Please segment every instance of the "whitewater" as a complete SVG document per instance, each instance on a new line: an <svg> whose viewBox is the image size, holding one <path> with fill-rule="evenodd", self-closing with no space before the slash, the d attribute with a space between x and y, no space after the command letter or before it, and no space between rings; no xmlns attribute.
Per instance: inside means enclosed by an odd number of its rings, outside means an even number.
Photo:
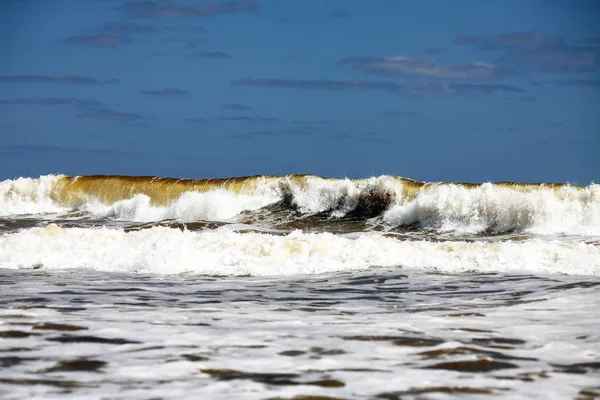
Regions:
<svg viewBox="0 0 600 400"><path fill-rule="evenodd" d="M577 186L565 183L460 183L422 182L392 175L352 180L305 175L240 177L225 179L181 179L153 177L48 175L35 178L24 177L0 181L0 298L5 306L0 312L0 395L4 398L249 398L321 399L404 398L592 398L599 395L600 340L597 310L600 305L600 185Z"/></svg>

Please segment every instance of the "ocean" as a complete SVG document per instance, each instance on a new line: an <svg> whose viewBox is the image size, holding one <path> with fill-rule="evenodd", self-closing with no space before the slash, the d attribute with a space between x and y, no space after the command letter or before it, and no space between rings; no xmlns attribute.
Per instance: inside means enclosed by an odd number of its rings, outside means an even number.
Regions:
<svg viewBox="0 0 600 400"><path fill-rule="evenodd" d="M4 399L100 398L105 399L490 399L599 399L600 395L600 185L504 183L425 183L390 175L356 180L299 175L196 180L147 177L51 175L0 181L0 397Z"/></svg>

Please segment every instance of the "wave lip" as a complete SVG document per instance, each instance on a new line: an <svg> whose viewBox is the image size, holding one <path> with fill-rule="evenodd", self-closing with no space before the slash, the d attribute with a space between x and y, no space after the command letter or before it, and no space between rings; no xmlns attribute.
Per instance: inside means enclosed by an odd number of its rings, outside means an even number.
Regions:
<svg viewBox="0 0 600 400"><path fill-rule="evenodd" d="M297 230L286 236L250 232L240 233L222 228L210 231L195 232L163 227L127 232L121 229L62 228L50 223L46 228L36 228L0 236L0 268L29 268L64 269L81 268L115 272L163 274L189 273L207 275L230 275L277 276L335 272L377 267L396 267L448 273L515 273L589 275L600 275L600 246L581 242L562 242L537 239L520 242L515 241L493 242L482 241L462 242L404 241L373 234L362 234L354 238L326 233L303 233Z"/></svg>

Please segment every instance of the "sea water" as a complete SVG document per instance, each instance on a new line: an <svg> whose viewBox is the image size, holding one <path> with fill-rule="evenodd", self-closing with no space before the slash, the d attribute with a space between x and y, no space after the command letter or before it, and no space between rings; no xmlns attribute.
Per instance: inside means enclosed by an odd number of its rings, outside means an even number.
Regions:
<svg viewBox="0 0 600 400"><path fill-rule="evenodd" d="M83 177L49 176L0 182L0 397L5 398L182 398L305 399L570 398L591 399L600 395L600 276L600 186L508 184L427 184L389 176L354 181L297 176L195 181L134 177Z"/></svg>

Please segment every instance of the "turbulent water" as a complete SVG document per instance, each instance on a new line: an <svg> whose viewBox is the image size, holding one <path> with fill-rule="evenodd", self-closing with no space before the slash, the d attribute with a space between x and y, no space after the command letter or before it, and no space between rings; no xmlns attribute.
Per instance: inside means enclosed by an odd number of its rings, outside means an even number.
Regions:
<svg viewBox="0 0 600 400"><path fill-rule="evenodd" d="M600 396L600 324L597 311L600 304L600 185L497 183L425 183L393 176L356 180L340 180L302 175L193 180L144 177L53 175L0 181L0 298L4 306L0 312L0 396L8 398L242 398L255 399L278 398L483 398L503 396L514 398L595 398Z"/></svg>

